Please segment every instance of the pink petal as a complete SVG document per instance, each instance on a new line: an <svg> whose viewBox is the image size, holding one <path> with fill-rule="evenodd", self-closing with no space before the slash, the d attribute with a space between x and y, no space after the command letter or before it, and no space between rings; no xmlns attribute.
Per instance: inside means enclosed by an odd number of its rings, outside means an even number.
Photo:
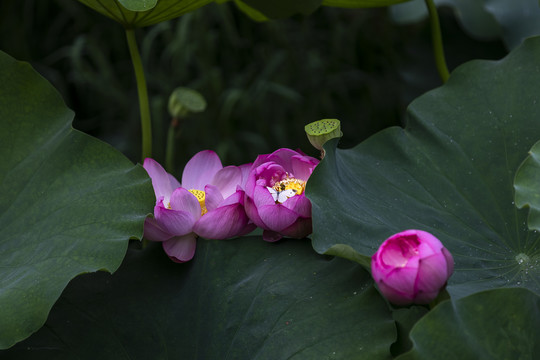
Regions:
<svg viewBox="0 0 540 360"><path fill-rule="evenodd" d="M222 195L220 191L216 186L210 185L206 185L204 189L205 193L205 205L207 209L207 211L211 211L217 208L223 201L224 200Z"/></svg>
<svg viewBox="0 0 540 360"><path fill-rule="evenodd" d="M234 204L239 204L243 206L244 204L244 191L242 190L237 190L236 192L227 198L223 200L223 202L219 205L222 206Z"/></svg>
<svg viewBox="0 0 540 360"><path fill-rule="evenodd" d="M178 236L171 239L162 243L164 250L171 260L175 261L180 263L188 261L192 259L194 255L196 247L196 234L190 233L183 236Z"/></svg>
<svg viewBox="0 0 540 360"><path fill-rule="evenodd" d="M176 189L172 194L170 204L172 210L183 211L190 213L196 221L201 215L201 207L199 202L197 198L190 192L186 189L181 187Z"/></svg>
<svg viewBox="0 0 540 360"><path fill-rule="evenodd" d="M264 230L263 233L263 240L269 242L274 242L278 241L283 238L283 234L282 236L280 233L268 230Z"/></svg>
<svg viewBox="0 0 540 360"><path fill-rule="evenodd" d="M279 164L271 163L267 163L262 165L256 169L257 179L262 179L266 180L266 186L272 187L275 183L280 181L286 178L287 174L286 168Z"/></svg>
<svg viewBox="0 0 540 360"><path fill-rule="evenodd" d="M150 217L146 217L144 225L144 237L149 240L154 241L165 241L169 239L174 236L163 229L155 219Z"/></svg>
<svg viewBox="0 0 540 360"><path fill-rule="evenodd" d="M244 198L244 206L246 213L248 217L255 225L264 229L266 226L262 221L258 213L258 211L254 203L253 204L253 200L246 195Z"/></svg>
<svg viewBox="0 0 540 360"><path fill-rule="evenodd" d="M371 270L372 276L375 282L378 283L385 278L386 272L386 271L382 265L381 265L379 257L379 252L376 252L371 258Z"/></svg>
<svg viewBox="0 0 540 360"><path fill-rule="evenodd" d="M189 190L195 189L200 190L204 190L204 186L210 183L213 178L218 171L223 168L222 164L218 156L214 151L208 150L204 150L194 155L188 162L183 170L182 179L182 186Z"/></svg>
<svg viewBox="0 0 540 360"><path fill-rule="evenodd" d="M249 173L248 177L244 186L245 193L252 197L256 184L257 181L255 172L253 171Z"/></svg>
<svg viewBox="0 0 540 360"><path fill-rule="evenodd" d="M418 266L417 285L417 289L426 292L438 292L445 284L449 276L447 272L447 264L445 256L441 253L440 254L436 254L420 259Z"/></svg>
<svg viewBox="0 0 540 360"><path fill-rule="evenodd" d="M453 258L451 254L447 249L443 247L442 250L441 250L446 259L447 265L447 272L449 278L452 275L454 267L454 262Z"/></svg>
<svg viewBox="0 0 540 360"><path fill-rule="evenodd" d="M311 217L311 203L309 199L303 194L299 195L296 195L286 200L282 205L292 210L300 216L306 218Z"/></svg>
<svg viewBox="0 0 540 360"><path fill-rule="evenodd" d="M177 179L172 175L168 173L169 179L169 181L173 190L179 187L181 187L181 185Z"/></svg>
<svg viewBox="0 0 540 360"><path fill-rule="evenodd" d="M214 210L209 212L200 218L194 225L194 232L200 236L209 239L225 239L237 236L243 231L249 220L242 205L234 204L220 207Z"/></svg>
<svg viewBox="0 0 540 360"><path fill-rule="evenodd" d="M410 266L413 262L417 263L419 254L418 250L421 244L415 234L409 234L399 233L390 237L383 243L379 249L381 264L386 267L390 268L397 267L402 267L406 265Z"/></svg>
<svg viewBox="0 0 540 360"><path fill-rule="evenodd" d="M292 173L293 168L291 160L293 156L300 154L293 150L286 148L282 148L273 152L267 159L268 163L271 161L281 165L287 172Z"/></svg>
<svg viewBox="0 0 540 360"><path fill-rule="evenodd" d="M425 231L419 230L408 230L405 232L410 233L414 233L422 243L429 245L434 252L438 253L443 246L439 239L438 239L433 235L432 234Z"/></svg>
<svg viewBox="0 0 540 360"><path fill-rule="evenodd" d="M258 207L258 212L262 222L266 225L266 229L275 231L279 232L293 224L298 218L298 214L285 207L280 204L276 204L272 205L266 205Z"/></svg>
<svg viewBox="0 0 540 360"><path fill-rule="evenodd" d="M266 162L268 162L268 157L272 154L260 154L262 155L258 155L256 159L253 163L252 165L252 169L257 167Z"/></svg>
<svg viewBox="0 0 540 360"><path fill-rule="evenodd" d="M240 186L244 189L251 169L252 167L252 163L248 163L246 164L240 165L238 168L240 169L242 177L242 180Z"/></svg>
<svg viewBox="0 0 540 360"><path fill-rule="evenodd" d="M286 171L281 165L273 163L265 163L256 168L253 168L250 173L245 187L246 193L252 197L255 186L260 186L265 187L267 186L272 187L277 182L283 180L286 176Z"/></svg>
<svg viewBox="0 0 540 360"><path fill-rule="evenodd" d="M154 211L155 217L161 228L167 232L176 236L182 236L188 234L192 232L192 228L196 220L190 212L186 211L180 211L168 209L164 207L160 206L155 206Z"/></svg>
<svg viewBox="0 0 540 360"><path fill-rule="evenodd" d="M262 206L268 205L268 206L276 204L274 199L269 191L266 187L260 186L256 186L254 190L253 197L253 201L255 205L258 208Z"/></svg>
<svg viewBox="0 0 540 360"><path fill-rule="evenodd" d="M215 185L220 191L224 199L236 191L237 186L242 184L242 172L239 167L233 166L228 166L219 170L214 176L210 184Z"/></svg>
<svg viewBox="0 0 540 360"><path fill-rule="evenodd" d="M394 304L399 305L407 305L413 302L413 298L412 294L407 294L399 291L388 285L384 280L379 280L377 284L381 292L388 300Z"/></svg>
<svg viewBox="0 0 540 360"><path fill-rule="evenodd" d="M314 158L306 156L293 156L291 159L292 170L292 174L293 174L295 178L300 179L306 181L308 180L319 161Z"/></svg>
<svg viewBox="0 0 540 360"><path fill-rule="evenodd" d="M434 254L440 253L440 249L442 248L442 244L441 244L437 247L433 247L429 245L429 244L425 242L421 242L418 246L418 253L419 253L421 257L425 257L430 256Z"/></svg>
<svg viewBox="0 0 540 360"><path fill-rule="evenodd" d="M243 236L248 234L255 230L257 227L253 222L252 223L248 217L248 222L240 232L238 235L239 236Z"/></svg>
<svg viewBox="0 0 540 360"><path fill-rule="evenodd" d="M280 231L282 235L292 238L299 238L299 239L307 237L308 235L312 233L312 218L299 218L296 222L290 226Z"/></svg>
<svg viewBox="0 0 540 360"><path fill-rule="evenodd" d="M406 294L412 298L416 293L416 281L418 269L411 267L398 267L394 269L386 276L385 283L397 291L401 293Z"/></svg>
<svg viewBox="0 0 540 360"><path fill-rule="evenodd" d="M164 198L164 202L168 203L171 195L173 191L177 186L178 181L173 182L171 181L172 175L168 174L159 163L154 160L150 158L145 158L143 166L147 172L152 180L152 183L157 200L158 199L163 196Z"/></svg>

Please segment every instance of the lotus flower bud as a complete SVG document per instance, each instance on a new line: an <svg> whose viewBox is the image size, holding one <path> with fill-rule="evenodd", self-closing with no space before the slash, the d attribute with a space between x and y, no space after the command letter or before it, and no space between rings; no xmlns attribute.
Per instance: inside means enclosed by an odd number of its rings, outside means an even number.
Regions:
<svg viewBox="0 0 540 360"><path fill-rule="evenodd" d="M421 304L427 304L434 300L445 286L448 279L452 273L454 264L452 256L437 238L427 232L419 230L406 230L392 236L383 242L377 251L372 257L371 266L372 275L381 293L391 302L397 305L407 305L412 303Z"/></svg>
<svg viewBox="0 0 540 360"><path fill-rule="evenodd" d="M203 96L198 92L192 89L187 88L183 87L177 87L169 97L168 108L170 114L172 118L179 118L184 117L191 113L204 111L207 105L205 100Z"/></svg>
<svg viewBox="0 0 540 360"><path fill-rule="evenodd" d="M310 142L315 148L319 150L324 154L323 145L329 140L333 138L341 137L343 134L340 127L340 121L337 119L323 119L311 123L305 126L305 131Z"/></svg>

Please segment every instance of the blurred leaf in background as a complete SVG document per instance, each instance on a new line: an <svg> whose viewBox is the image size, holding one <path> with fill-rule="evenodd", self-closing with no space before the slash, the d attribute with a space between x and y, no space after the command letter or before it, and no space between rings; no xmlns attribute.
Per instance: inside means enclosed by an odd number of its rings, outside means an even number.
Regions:
<svg viewBox="0 0 540 360"><path fill-rule="evenodd" d="M165 145L170 118L167 109L167 101L174 89L180 86L191 88L201 93L208 102L206 112L195 115L183 124L182 134L202 134L177 138L176 155L178 172L191 156L202 149L216 149L226 165L250 162L260 153L268 153L280 147L299 148L318 156L305 137L303 128L308 123L324 118L340 118L343 131L342 147L351 147L383 128L401 123L406 105L420 94L440 84L433 60L429 27L426 22L403 26L392 24L385 8L363 9L344 9L322 6L307 17L296 15L291 18L260 23L255 22L229 2L224 4L209 4L179 18L137 30L151 98L156 160L164 162ZM0 47L20 59L27 60L59 89L67 103L77 114L74 127L106 141L135 161L139 160L140 138L136 88L124 34L116 23L73 0L38 1L28 0L24 2L1 2L0 9L4 19L0 23ZM478 42L463 33L451 12L442 10L441 18L450 69L472 58L501 58L506 51L500 42Z"/></svg>
<svg viewBox="0 0 540 360"><path fill-rule="evenodd" d="M540 9L537 0L515 0L511 1L503 0L433 0L439 8L445 6L451 8L465 30L476 39L502 39L509 50L515 48L527 37L540 34ZM401 4L390 7L393 19L397 22L403 24L411 23L420 21L428 16L424 0L414 0Z"/></svg>

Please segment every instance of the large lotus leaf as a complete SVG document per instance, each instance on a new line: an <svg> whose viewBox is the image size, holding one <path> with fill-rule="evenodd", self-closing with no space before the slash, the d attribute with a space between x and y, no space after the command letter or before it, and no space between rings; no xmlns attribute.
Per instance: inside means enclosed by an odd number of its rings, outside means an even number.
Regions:
<svg viewBox="0 0 540 360"><path fill-rule="evenodd" d="M484 0L487 11L494 15L501 27L504 41L507 47L511 49L517 46L527 37L540 34L540 8L536 0L515 0L511 1L501 0Z"/></svg>
<svg viewBox="0 0 540 360"><path fill-rule="evenodd" d="M520 208L527 206L530 207L528 221L529 229L540 230L540 145L540 141L534 145L530 151L530 154L520 166L516 174L514 182L516 206Z"/></svg>
<svg viewBox="0 0 540 360"><path fill-rule="evenodd" d="M279 0L270 2L263 0L235 0L236 6L253 19L257 21L265 21L270 19L285 18L297 14L302 14L307 15L311 13L321 5L333 7L352 8L358 8L381 7L400 3L409 0L318 0L299 0L301 1ZM228 0L215 0L220 4Z"/></svg>
<svg viewBox="0 0 540 360"><path fill-rule="evenodd" d="M390 359L389 349L396 336L396 329L386 303L374 288L369 274L355 263L337 258L328 258L315 253L307 240L288 240L278 243L265 243L259 236L222 241L199 240L196 255L190 263L178 264L171 262L164 254L160 245L154 243L143 250L130 250L122 267L114 275L95 273L74 279L53 309L46 326L27 340L0 354L2 359L203 359Z"/></svg>
<svg viewBox="0 0 540 360"><path fill-rule="evenodd" d="M501 38L509 49L515 48L527 37L540 34L540 23L538 19L540 15L540 9L536 0L515 0L511 1L503 0L433 0L438 7L447 6L454 8L456 15L466 31L472 36L481 40L488 39ZM428 16L425 0L413 0L406 3L395 5L390 8L391 14L395 21L402 24L412 23L420 21Z"/></svg>
<svg viewBox="0 0 540 360"><path fill-rule="evenodd" d="M213 1L211 0L77 0L80 2L123 25L126 28L142 27L151 25L172 19L193 11Z"/></svg>
<svg viewBox="0 0 540 360"><path fill-rule="evenodd" d="M271 20L261 12L258 10L249 6L240 0L235 0L235 3L238 8L252 19L252 20L260 22Z"/></svg>
<svg viewBox="0 0 540 360"><path fill-rule="evenodd" d="M359 8L380 7L387 6L401 3L406 2L411 0L323 0L322 3L323 6L337 7L348 8Z"/></svg>
<svg viewBox="0 0 540 360"><path fill-rule="evenodd" d="M540 38L531 38L500 61L472 61L457 68L444 86L429 92L412 102L408 109L406 128L392 127L376 134L352 149L336 149L336 139L328 143L324 160L317 166L305 190L313 205L313 246L320 253L336 254L357 260L359 256L370 257L387 237L402 230L414 228L429 231L439 238L452 253L455 261L455 271L449 281L448 290L454 298L489 288L522 286L540 293L540 250L539 234L527 229L527 211L514 207L513 177L530 148L540 137L540 72L538 66L540 55Z"/></svg>
<svg viewBox="0 0 540 360"><path fill-rule="evenodd" d="M294 1L286 0L276 0L272 1L262 0L242 0L243 3L268 17L272 19L283 18L289 17L296 14L301 14L308 15L318 8L321 4L321 0L298 0Z"/></svg>
<svg viewBox="0 0 540 360"><path fill-rule="evenodd" d="M382 7L405 2L410 0L321 0L307 0L295 1L281 0L269 2L264 0L242 0L247 4L273 18L286 17L299 13L308 14L315 10L320 5L332 7L353 8L359 8Z"/></svg>
<svg viewBox="0 0 540 360"><path fill-rule="evenodd" d="M465 30L472 36L479 39L487 40L499 38L502 34L500 25L491 13L487 11L485 4L485 0L433 0L437 7L448 6L454 8L456 16ZM408 24L422 21L428 17L428 11L424 0L411 0L409 2L390 7L390 13L395 22L401 24ZM444 28L443 30L443 38L444 36Z"/></svg>
<svg viewBox="0 0 540 360"><path fill-rule="evenodd" d="M56 90L26 63L18 62L0 51L0 157L0 227L2 231L0 239L0 348L6 348L28 336L43 325L51 308L71 278L81 273L103 269L115 272L125 255L129 238L142 236L144 218L152 209L154 199L150 181L143 168L134 165L113 147L71 128L73 113L65 105Z"/></svg>
<svg viewBox="0 0 540 360"><path fill-rule="evenodd" d="M525 289L513 288L515 289L495 289L471 295L453 302L448 301L440 304L416 323L410 334L414 346L411 351L399 357L398 360L415 359L428 359L432 360L461 359L495 360L512 359L537 359L540 352L540 297Z"/></svg>
<svg viewBox="0 0 540 360"><path fill-rule="evenodd" d="M118 1L122 6L128 10L133 11L145 11L150 10L156 6L158 1L159 0L118 0Z"/></svg>

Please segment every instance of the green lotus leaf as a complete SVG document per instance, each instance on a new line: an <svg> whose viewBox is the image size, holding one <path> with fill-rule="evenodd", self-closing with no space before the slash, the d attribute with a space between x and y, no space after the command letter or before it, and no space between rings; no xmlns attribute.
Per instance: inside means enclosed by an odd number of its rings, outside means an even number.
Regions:
<svg viewBox="0 0 540 360"><path fill-rule="evenodd" d="M4 359L104 359L113 357L117 359L244 359L248 360L275 359L390 359L390 344L395 341L396 329L386 303L374 288L370 275L357 264L338 258L328 258L315 253L307 240L289 240L278 243L266 243L259 236L223 241L198 240L196 256L190 263L174 264L165 255L160 244L153 243L142 251L131 248L122 267L113 275L102 273L89 274L75 279L56 304L46 325L38 333L0 355Z"/></svg>
<svg viewBox="0 0 540 360"><path fill-rule="evenodd" d="M193 11L205 5L209 4L213 0L77 0L80 2L123 25L126 28L144 27L172 19Z"/></svg>
<svg viewBox="0 0 540 360"><path fill-rule="evenodd" d="M235 3L238 8L247 15L253 20L255 21L262 22L270 20L270 19L261 12L255 8L251 7L242 1L240 0L234 0Z"/></svg>
<svg viewBox="0 0 540 360"><path fill-rule="evenodd" d="M518 46L527 37L540 34L540 23L538 19L540 15L540 8L536 0L517 0L513 1L501 0L433 0L437 6L448 6L454 8L457 19L461 22L464 29L472 36L481 40L501 38L509 50ZM408 2L390 7L391 14L395 21L403 24L417 22L427 18L428 14L424 0L413 0Z"/></svg>
<svg viewBox="0 0 540 360"><path fill-rule="evenodd" d="M529 155L520 166L516 174L514 182L516 206L520 208L527 206L529 209L528 225L530 229L536 230L540 230L540 145L540 140L531 148Z"/></svg>
<svg viewBox="0 0 540 360"><path fill-rule="evenodd" d="M409 0L303 0L297 1L279 0L270 2L262 0L234 0L239 9L256 21L265 21L271 19L285 18L297 14L309 15L321 5L333 7L352 8L357 8L380 7L391 5L403 2ZM218 4L228 0L217 0Z"/></svg>
<svg viewBox="0 0 540 360"><path fill-rule="evenodd" d="M502 30L496 19L486 8L484 0L477 1L463 0L433 0L437 7L447 6L453 8L457 19L465 31L470 35L475 38L483 40L491 40L500 38L502 34ZM395 22L402 24L408 24L418 22L427 19L428 13L425 0L413 0L390 7L390 13Z"/></svg>
<svg viewBox="0 0 540 360"><path fill-rule="evenodd" d="M452 302L448 301L441 303L416 323L411 331L410 336L414 345L411 351L396 358L400 360L425 359L439 360L450 359L487 359L491 360L516 359L536 359L540 353L540 297L525 289L514 288L512 289L498 289L481 292Z"/></svg>
<svg viewBox="0 0 540 360"><path fill-rule="evenodd" d="M540 294L540 248L539 233L527 229L527 209L519 210L514 206L514 174L532 146L540 137L540 73L537 68L540 55L540 38L531 38L500 61L472 61L457 68L444 86L429 92L412 102L408 109L406 126L389 128L371 137L352 149L337 149L337 140L331 140L325 145L326 155L309 180L306 193L312 202L313 224L312 244L319 253L340 255L367 265L362 259L370 257L387 237L406 229L418 229L428 231L440 239L453 255L455 262L455 272L449 280L448 291L454 298L497 287L523 287Z"/></svg>
<svg viewBox="0 0 540 360"><path fill-rule="evenodd" d="M359 8L380 7L387 6L401 3L406 2L411 0L323 0L322 3L323 6L337 7L348 8Z"/></svg>
<svg viewBox="0 0 540 360"><path fill-rule="evenodd" d="M152 209L154 200L151 183L143 168L134 165L119 152L107 144L73 129L71 125L73 115L54 88L26 63L19 62L0 51L0 156L0 226L2 233L0 240L0 348L6 348L27 337L43 325L51 308L69 281L78 274L100 270L116 271L125 255L129 239L142 237L144 218Z"/></svg>
<svg viewBox="0 0 540 360"><path fill-rule="evenodd" d="M118 0L118 1L122 6L128 10L133 11L146 11L151 9L155 7L158 1L159 0Z"/></svg>
<svg viewBox="0 0 540 360"><path fill-rule="evenodd" d="M286 0L276 0L272 1L260 0L242 0L243 3L253 9L261 13L265 16L272 19L285 18L297 14L309 15L321 5L321 0L298 0L294 1Z"/></svg>
<svg viewBox="0 0 540 360"><path fill-rule="evenodd" d="M540 35L540 23L538 20L540 16L540 8L536 0L517 0L510 2L503 0L484 0L487 11L492 14L499 24L502 30L502 39L510 50L519 45L525 38L536 35Z"/></svg>

